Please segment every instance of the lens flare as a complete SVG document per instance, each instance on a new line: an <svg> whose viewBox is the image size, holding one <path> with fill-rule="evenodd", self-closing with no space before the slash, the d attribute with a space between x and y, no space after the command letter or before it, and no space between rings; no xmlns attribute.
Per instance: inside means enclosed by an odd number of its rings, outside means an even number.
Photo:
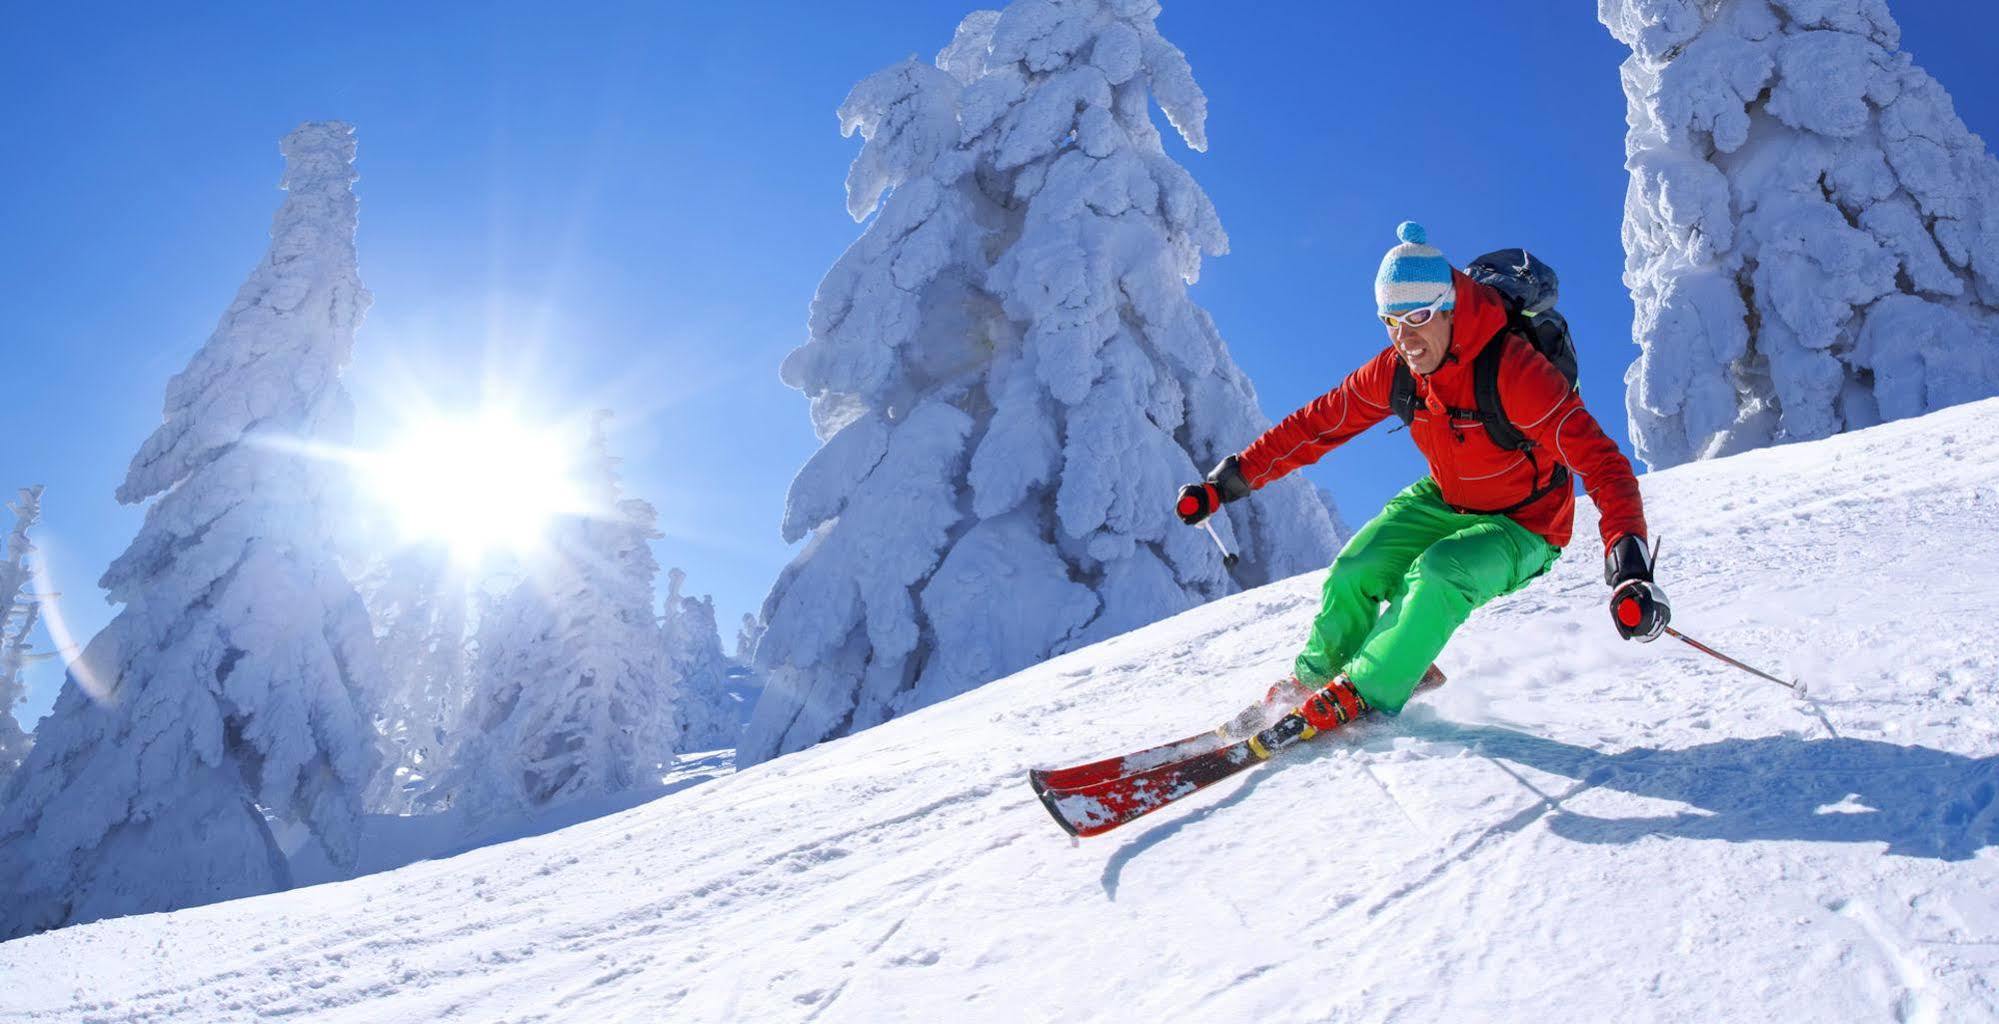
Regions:
<svg viewBox="0 0 1999 1024"><path fill-rule="evenodd" d="M560 429L529 426L497 413L462 419L439 418L412 424L395 444L357 460L368 490L390 511L405 541L446 543L459 561L474 562L496 550L529 555L541 546L547 525L558 516L588 514L585 498L572 475L578 447Z"/></svg>

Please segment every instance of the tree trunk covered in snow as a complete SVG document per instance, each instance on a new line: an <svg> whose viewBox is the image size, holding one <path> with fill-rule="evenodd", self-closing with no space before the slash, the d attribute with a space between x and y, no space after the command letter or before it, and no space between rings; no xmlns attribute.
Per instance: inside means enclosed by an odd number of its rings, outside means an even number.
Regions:
<svg viewBox="0 0 1999 1024"><path fill-rule="evenodd" d="M138 536L100 580L121 610L76 661L0 818L0 874L12 888L0 911L0 937L115 915L170 909L283 888L290 879L265 818L304 824L336 865L355 862L362 791L375 767L368 698L379 691L380 669L365 609L335 560L336 517L345 483L335 463L312 455L313 446L344 443L351 430L351 406L339 379L370 297L359 281L355 252L354 141L350 127L329 122L305 124L284 139L286 200L274 220L271 246L206 344L167 386L164 421L137 454L117 495L126 504L153 500Z"/></svg>
<svg viewBox="0 0 1999 1024"><path fill-rule="evenodd" d="M782 530L787 540L812 539L767 596L757 662L768 682L740 749L745 764L840 736L961 693L1048 657L1141 626L1237 589L1324 566L1338 545L1328 512L1304 480L1278 482L1215 521L1243 557L1232 575L1205 533L1179 524L1170 511L1176 491L1269 426L1210 318L1187 297L1203 256L1225 252L1227 239L1207 195L1165 151L1150 114L1155 102L1190 147L1204 150L1206 102L1181 51L1157 33L1158 5L1144 0L1022 0L968 16L933 65L910 60L861 81L839 110L843 129L866 140L848 175L848 212L869 226L824 278L811 309L810 340L785 360L782 379L810 397L814 424L825 443L792 483Z"/></svg>
<svg viewBox="0 0 1999 1024"><path fill-rule="evenodd" d="M15 775L32 745L32 737L15 716L17 707L25 701L26 683L22 673L27 664L52 655L33 652L31 637L40 615L40 597L31 590L35 574L29 559L35 549L28 532L39 522L42 485L20 488L17 500L8 506L14 517L14 524L6 544L5 561L0 563L0 804L4 804L9 780Z"/></svg>
<svg viewBox="0 0 1999 1024"><path fill-rule="evenodd" d="M1632 436L1640 456L1656 468L1785 441L1818 438L1999 393L1999 165L1956 116L1947 92L1899 49L1899 31L1881 0L1599 0L1599 19L1635 52L1622 67L1629 112L1625 279L1636 305L1635 336L1643 352L1627 376Z"/></svg>
<svg viewBox="0 0 1999 1024"><path fill-rule="evenodd" d="M528 566L525 579L480 624L474 690L462 720L453 728L454 752L427 800L451 806L470 822L491 822L582 798L606 795L658 781L674 752L673 692L676 682L666 661L653 605L657 566L648 541L658 536L655 509L643 500L621 498L614 458L608 454L600 422L580 482L593 511L560 519L552 528L547 553Z"/></svg>

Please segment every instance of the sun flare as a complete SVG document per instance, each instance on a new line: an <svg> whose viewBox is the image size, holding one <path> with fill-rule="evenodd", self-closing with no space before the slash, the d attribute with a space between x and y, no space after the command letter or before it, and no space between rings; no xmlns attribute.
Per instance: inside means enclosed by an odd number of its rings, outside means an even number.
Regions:
<svg viewBox="0 0 1999 1024"><path fill-rule="evenodd" d="M389 511L406 541L445 543L460 561L472 562L498 550L526 554L540 545L549 523L559 515L585 513L583 496L572 475L576 452L563 433L555 428L535 428L502 415L488 414L461 419L441 418L412 424L397 442L367 459L364 474L371 490Z"/></svg>

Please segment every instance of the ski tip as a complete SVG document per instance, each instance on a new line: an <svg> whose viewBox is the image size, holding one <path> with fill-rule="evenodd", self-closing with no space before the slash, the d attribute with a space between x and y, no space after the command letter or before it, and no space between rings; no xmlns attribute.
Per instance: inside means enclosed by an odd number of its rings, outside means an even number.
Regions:
<svg viewBox="0 0 1999 1024"><path fill-rule="evenodd" d="M1061 814L1055 803L1054 797L1046 784L1047 772L1041 769L1030 769L1028 773L1030 785L1040 802L1060 827L1074 840L1079 836L1076 827Z"/></svg>

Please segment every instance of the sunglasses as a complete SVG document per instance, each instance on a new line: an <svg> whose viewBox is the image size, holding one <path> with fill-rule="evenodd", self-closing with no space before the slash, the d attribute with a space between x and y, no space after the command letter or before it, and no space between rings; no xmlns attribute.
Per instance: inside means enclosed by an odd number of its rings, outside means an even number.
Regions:
<svg viewBox="0 0 1999 1024"><path fill-rule="evenodd" d="M1441 310L1442 305L1452 296L1452 289L1446 289L1430 305L1398 314L1378 314L1385 327L1392 330L1399 326L1408 329L1418 328L1430 322Z"/></svg>

